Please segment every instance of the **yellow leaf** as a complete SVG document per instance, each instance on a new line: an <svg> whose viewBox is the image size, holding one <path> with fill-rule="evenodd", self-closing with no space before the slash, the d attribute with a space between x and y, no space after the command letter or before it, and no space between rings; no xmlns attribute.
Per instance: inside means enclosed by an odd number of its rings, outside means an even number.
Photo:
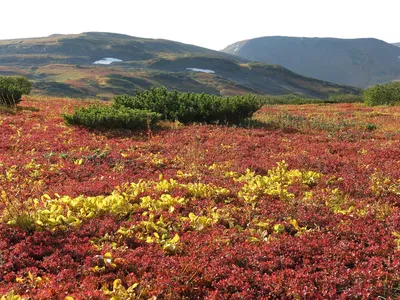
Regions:
<svg viewBox="0 0 400 300"><path fill-rule="evenodd" d="M103 284L101 288L101 289L105 295L111 295L113 292L109 290L107 286L104 284Z"/></svg>
<svg viewBox="0 0 400 300"><path fill-rule="evenodd" d="M191 222L195 221L197 217L196 216L194 213L190 212L188 216Z"/></svg>
<svg viewBox="0 0 400 300"><path fill-rule="evenodd" d="M268 229L269 227L269 223L267 222L260 222L256 224L256 226L261 228L264 229Z"/></svg>
<svg viewBox="0 0 400 300"><path fill-rule="evenodd" d="M148 236L146 239L146 243L154 243L154 239L152 237Z"/></svg>
<svg viewBox="0 0 400 300"><path fill-rule="evenodd" d="M173 243L177 243L180 239L179 235L177 234L175 234L175 235L171 241Z"/></svg>
<svg viewBox="0 0 400 300"><path fill-rule="evenodd" d="M261 241L257 238L255 237L250 237L248 240L248 241L253 243Z"/></svg>
<svg viewBox="0 0 400 300"><path fill-rule="evenodd" d="M128 230L126 228L122 227L118 229L117 233L121 234L122 235L127 235L128 234Z"/></svg>
<svg viewBox="0 0 400 300"><path fill-rule="evenodd" d="M115 281L114 279L113 285L113 289L116 290L121 289L119 288L123 285L122 284L120 279L116 279Z"/></svg>
<svg viewBox="0 0 400 300"><path fill-rule="evenodd" d="M296 219L292 219L291 218L290 223L296 230L300 230L300 228Z"/></svg>
<svg viewBox="0 0 400 300"><path fill-rule="evenodd" d="M67 220L63 215L59 215L56 219L57 223L67 223Z"/></svg>
<svg viewBox="0 0 400 300"><path fill-rule="evenodd" d="M128 293L132 293L135 288L140 284L138 283L134 283L134 284L130 286L127 290Z"/></svg>
<svg viewBox="0 0 400 300"><path fill-rule="evenodd" d="M45 194L42 196L42 200L46 199L47 200L51 200L51 197L47 194Z"/></svg>
<svg viewBox="0 0 400 300"><path fill-rule="evenodd" d="M33 282L34 280L34 275L30 272L28 272L28 276L31 281Z"/></svg>
<svg viewBox="0 0 400 300"><path fill-rule="evenodd" d="M19 283L23 283L24 281L24 279L19 277L17 279L16 277L16 282Z"/></svg>
<svg viewBox="0 0 400 300"><path fill-rule="evenodd" d="M168 243L170 242L166 243L167 244L163 245L163 248L164 250L172 252L175 251L176 247L176 245L172 243Z"/></svg>
<svg viewBox="0 0 400 300"><path fill-rule="evenodd" d="M65 300L73 300L75 299L71 296L67 296L66 295Z"/></svg>
<svg viewBox="0 0 400 300"><path fill-rule="evenodd" d="M86 219L87 217L89 219L94 217L95 215L95 213L94 212L90 212L90 213L86 215Z"/></svg>
<svg viewBox="0 0 400 300"><path fill-rule="evenodd" d="M276 233L281 233L285 231L285 229L284 225L280 224L275 224L273 228Z"/></svg>

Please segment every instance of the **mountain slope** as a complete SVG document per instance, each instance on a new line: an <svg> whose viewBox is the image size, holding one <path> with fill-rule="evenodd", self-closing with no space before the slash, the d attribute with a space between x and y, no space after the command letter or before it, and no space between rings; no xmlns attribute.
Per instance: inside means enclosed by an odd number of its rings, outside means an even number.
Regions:
<svg viewBox="0 0 400 300"><path fill-rule="evenodd" d="M112 55L124 61L141 61L156 58L161 54L165 53L172 54L182 54L195 53L211 55L215 55L223 57L231 57L226 54L204 48L166 40L138 38L120 34L95 32L86 33L71 35L54 35L44 38L9 40L0 41L0 55L2 63L15 63L17 59L19 63L23 65L29 65L29 63L39 64L48 64L48 62L75 64L92 64L93 62Z"/></svg>
<svg viewBox="0 0 400 300"><path fill-rule="evenodd" d="M272 37L264 37L238 42L226 47L223 52L236 55L244 58L271 64L278 64L295 72L303 75L340 84L355 86L363 88L374 84L400 79L400 48L376 39L346 39L324 38L302 38L274 36Z"/></svg>
<svg viewBox="0 0 400 300"><path fill-rule="evenodd" d="M400 43L393 43L392 45L399 47L400 47Z"/></svg>
<svg viewBox="0 0 400 300"><path fill-rule="evenodd" d="M231 95L249 93L278 95L283 94L300 93L315 97L327 97L330 93L351 92L359 92L356 89L304 77L277 66L250 63L245 59L233 55L168 40L146 39L111 33L98 33L90 32L77 35L54 35L44 38L9 40L0 41L0 75L9 75L20 74L33 79L36 93L48 95L79 97L95 97L109 100L113 95L123 93L133 93L135 89L143 90L155 85L164 85L168 88L181 91L204 92L223 95Z"/></svg>

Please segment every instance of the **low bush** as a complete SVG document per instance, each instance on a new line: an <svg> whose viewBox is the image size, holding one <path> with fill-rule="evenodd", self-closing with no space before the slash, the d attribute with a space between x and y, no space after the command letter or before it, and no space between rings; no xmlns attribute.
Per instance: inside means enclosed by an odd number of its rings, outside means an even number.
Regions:
<svg viewBox="0 0 400 300"><path fill-rule="evenodd" d="M160 88L153 88L147 91L141 92L137 92L135 96L121 95L114 98L114 108L127 107L134 109L142 109L156 112L162 115L163 119L173 121L177 120L182 123L201 122L211 123L216 122L239 123L245 119L250 117L262 106L262 102L256 97L251 95L230 97L224 97L206 94L184 93L176 91L169 91L165 87Z"/></svg>
<svg viewBox="0 0 400 300"><path fill-rule="evenodd" d="M336 103L351 103L362 102L363 100L361 95L351 94L334 94L330 95L327 99L313 98L309 96L302 94L289 94L287 95L282 95L278 96L274 95L267 95L259 96L260 100L265 104L270 105L283 105L287 104L292 105L313 104Z"/></svg>
<svg viewBox="0 0 400 300"><path fill-rule="evenodd" d="M350 94L332 94L334 95L330 95L327 101L327 102L332 103L356 103L363 102L363 98L362 95Z"/></svg>
<svg viewBox="0 0 400 300"><path fill-rule="evenodd" d="M143 129L155 124L159 120L161 116L157 113L144 110L132 109L125 107L116 108L107 106L93 106L86 108L77 108L73 114L64 114L63 116L67 124L72 125L81 125L87 127L103 129Z"/></svg>
<svg viewBox="0 0 400 300"><path fill-rule="evenodd" d="M371 87L365 90L363 94L364 99L364 103L369 106L384 105L393 105L400 102L400 82L394 82L386 84L378 84Z"/></svg>
<svg viewBox="0 0 400 300"><path fill-rule="evenodd" d="M286 95L266 95L260 96L260 99L262 99L263 103L269 105L273 105L278 104L276 105L293 104L298 105L298 104L319 103L323 102L323 100L318 98L313 98L303 94L288 94Z"/></svg>
<svg viewBox="0 0 400 300"><path fill-rule="evenodd" d="M32 83L26 78L21 76L7 76L3 77L0 77L0 105L10 106L14 106L18 104L21 100L22 95L26 95L30 93L32 87Z"/></svg>

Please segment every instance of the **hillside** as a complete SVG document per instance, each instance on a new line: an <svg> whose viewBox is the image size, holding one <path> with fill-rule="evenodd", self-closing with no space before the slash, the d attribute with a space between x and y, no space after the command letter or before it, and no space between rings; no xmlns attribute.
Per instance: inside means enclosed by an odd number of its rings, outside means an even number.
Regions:
<svg viewBox="0 0 400 300"><path fill-rule="evenodd" d="M91 97L110 99L114 94L131 93L137 89L146 89L155 85L164 85L168 88L181 91L204 92L223 95L229 95L249 93L263 94L265 93L277 95L295 93L300 93L315 97L326 97L329 93L348 92L358 93L357 89L337 85L301 76L278 66L251 63L247 60L233 55L172 41L155 39L147 39L118 34L90 32L76 35L53 35L48 37L0 41L0 75L25 75L35 82L35 93L52 96Z"/></svg>
<svg viewBox="0 0 400 300"><path fill-rule="evenodd" d="M302 75L332 82L364 88L377 83L389 82L400 78L400 48L377 39L346 39L324 38L305 38L273 36L251 39L235 43L225 48L223 52L236 55L250 60L259 61L270 64L278 64Z"/></svg>
<svg viewBox="0 0 400 300"><path fill-rule="evenodd" d="M391 45L394 45L398 47L400 47L400 43L394 43Z"/></svg>

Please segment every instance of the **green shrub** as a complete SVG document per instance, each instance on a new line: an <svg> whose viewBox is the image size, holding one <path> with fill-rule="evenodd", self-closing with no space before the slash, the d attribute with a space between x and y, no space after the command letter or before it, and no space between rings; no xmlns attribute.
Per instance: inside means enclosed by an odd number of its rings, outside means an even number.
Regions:
<svg viewBox="0 0 400 300"><path fill-rule="evenodd" d="M265 104L270 105L283 105L288 104L292 105L313 104L336 103L351 103L362 102L363 100L361 95L351 94L334 94L330 95L327 99L313 98L309 96L302 94L289 94L287 95L282 95L278 96L274 95L267 95L259 96L260 100Z"/></svg>
<svg viewBox="0 0 400 300"><path fill-rule="evenodd" d="M67 124L72 125L81 125L86 127L102 129L143 129L155 124L161 117L159 114L145 110L132 109L124 107L117 108L106 106L93 106L86 108L77 108L73 114L64 114L63 116Z"/></svg>
<svg viewBox="0 0 400 300"><path fill-rule="evenodd" d="M363 98L361 95L351 94L332 94L334 95L330 95L327 101L327 102L332 103L354 103L363 102Z"/></svg>
<svg viewBox="0 0 400 300"><path fill-rule="evenodd" d="M364 99L364 103L369 106L384 105L393 105L400 102L400 82L391 82L393 83L375 85L365 90L363 94Z"/></svg>
<svg viewBox="0 0 400 300"><path fill-rule="evenodd" d="M4 77L0 77L0 105L10 106L14 106L18 104L21 100L22 95L26 95L30 93L32 87L32 83L26 78L21 76L8 76Z"/></svg>
<svg viewBox="0 0 400 300"><path fill-rule="evenodd" d="M324 103L324 100L317 98L312 98L302 94L289 94L285 95L267 95L259 96L260 100L265 104L270 105L279 105L292 104L296 105L307 104Z"/></svg>
<svg viewBox="0 0 400 300"><path fill-rule="evenodd" d="M377 129L377 125L373 123L366 123L365 128L369 131L373 131Z"/></svg>
<svg viewBox="0 0 400 300"><path fill-rule="evenodd" d="M141 92L137 92L135 96L121 95L115 97L113 107L117 108L124 107L128 107L132 109L142 109L156 112L162 115L163 119L173 121L177 120L182 123L201 122L211 123L218 122L239 123L245 119L250 117L262 106L262 102L256 97L251 95L230 97L223 97L207 94L183 93L176 91L169 91L163 87L161 88L153 88L147 91Z"/></svg>

